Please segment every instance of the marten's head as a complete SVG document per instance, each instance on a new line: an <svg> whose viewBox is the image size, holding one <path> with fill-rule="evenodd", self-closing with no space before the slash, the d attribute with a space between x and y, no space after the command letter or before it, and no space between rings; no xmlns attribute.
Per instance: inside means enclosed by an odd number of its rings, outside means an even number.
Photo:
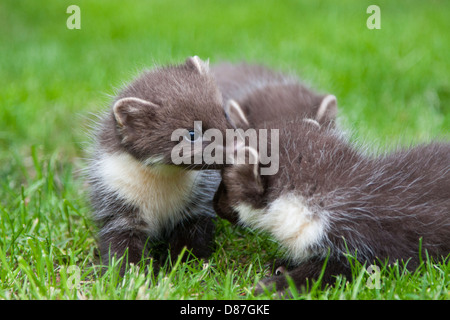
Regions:
<svg viewBox="0 0 450 320"><path fill-rule="evenodd" d="M219 216L228 220L233 223L247 224L244 208L255 210L264 209L284 193L294 192L305 198L311 198L316 193L330 186L326 178L327 163L320 161L332 154L335 148L341 148L341 137L334 123L336 112L336 101L334 96L329 95L324 97L320 108L311 111L312 107L305 108L297 115L289 114L269 119L262 124L258 132L258 146L253 148L242 143L237 146L245 157L245 161L222 169L222 179L213 201L215 211ZM236 127L246 127L250 123L239 104L234 101L229 101L225 109L228 120ZM265 142L261 138L269 138L269 133L261 135L261 130L276 131L280 132L277 140L270 134L270 139ZM270 150L270 162L267 161L267 150ZM308 118L308 114L316 114L315 118ZM266 170L273 167L278 170ZM235 154L240 153L237 149ZM276 163L271 163L273 159Z"/></svg>
<svg viewBox="0 0 450 320"><path fill-rule="evenodd" d="M183 159L193 159L195 153L202 153L203 148L211 141L201 141L202 134L209 129L213 129L223 132L232 126L226 121L222 105L222 97L213 78L210 74L208 62L204 62L195 56L187 59L184 64L156 68L143 74L126 87L115 100L112 109L111 118L113 125L109 127L115 131L115 143L138 160L148 164L175 164L172 156L181 156L173 153L175 147L184 152ZM191 168L200 168L204 165L204 161L196 162L192 161ZM192 148L195 142L199 143L200 148ZM189 165L188 161L183 163Z"/></svg>

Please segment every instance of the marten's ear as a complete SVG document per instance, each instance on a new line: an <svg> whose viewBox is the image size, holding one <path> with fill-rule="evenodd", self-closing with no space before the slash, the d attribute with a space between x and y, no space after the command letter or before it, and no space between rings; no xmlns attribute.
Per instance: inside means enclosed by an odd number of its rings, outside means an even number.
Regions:
<svg viewBox="0 0 450 320"><path fill-rule="evenodd" d="M117 124L120 128L129 127L133 127L137 119L138 121L143 111L148 112L153 109L158 108L157 105L148 101L133 97L126 97L128 98L123 98L116 101L113 107L113 111L115 119Z"/></svg>
<svg viewBox="0 0 450 320"><path fill-rule="evenodd" d="M207 74L209 71L209 59L205 61L203 61L197 56L192 56L194 57L190 57L186 60L186 64L191 67L198 71L198 73L203 74Z"/></svg>
<svg viewBox="0 0 450 320"><path fill-rule="evenodd" d="M328 121L332 121L336 118L338 110L337 105L337 100L335 96L333 95L326 95L322 100L316 115L316 119L319 123L323 123Z"/></svg>
<svg viewBox="0 0 450 320"><path fill-rule="evenodd" d="M249 127L249 123L242 109L238 103L235 100L231 99L226 102L226 103L224 107L224 112L230 123L235 129L240 128L247 128Z"/></svg>

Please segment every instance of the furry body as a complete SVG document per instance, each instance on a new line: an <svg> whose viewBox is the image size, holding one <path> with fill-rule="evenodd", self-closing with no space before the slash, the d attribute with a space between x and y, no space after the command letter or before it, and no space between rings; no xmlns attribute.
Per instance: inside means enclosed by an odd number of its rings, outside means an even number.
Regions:
<svg viewBox="0 0 450 320"><path fill-rule="evenodd" d="M229 126L224 117L221 97L214 80L210 75L207 64L196 57L187 59L185 64L157 68L145 72L122 90L115 99L111 108L102 118L96 129L92 155L88 169L88 173L91 190L91 200L94 211L93 216L99 227L99 246L103 263L107 263L110 255L122 256L127 252L128 263L138 263L141 259L150 257L149 248L153 245L161 242L170 248L172 256L177 256L184 246L191 250L199 258L207 257L210 253L214 230L213 220L215 216L212 206L212 198L220 180L220 174L214 170L188 170L188 168L173 165L171 161L171 151L178 142L170 140L173 130L180 128L192 129L194 121L201 121L205 130L211 127L225 131Z"/></svg>
<svg viewBox="0 0 450 320"><path fill-rule="evenodd" d="M334 275L343 274L349 278L352 273L345 254L354 254L361 263L375 264L379 262L401 260L408 261L408 268L418 267L420 241L422 241L422 253L435 257L447 256L450 252L450 145L438 142L397 151L387 155L373 158L361 153L350 145L335 128L327 126L320 127L301 119L286 121L275 121L266 126L280 129L280 170L276 175L270 176L255 175L253 165L232 166L222 171L222 187L215 196L215 208L219 216L271 233L286 250L295 267L289 273L298 287L305 286L307 279L317 279L329 253L323 281L332 283ZM284 276L275 276L264 283L274 283L279 291L288 285Z"/></svg>

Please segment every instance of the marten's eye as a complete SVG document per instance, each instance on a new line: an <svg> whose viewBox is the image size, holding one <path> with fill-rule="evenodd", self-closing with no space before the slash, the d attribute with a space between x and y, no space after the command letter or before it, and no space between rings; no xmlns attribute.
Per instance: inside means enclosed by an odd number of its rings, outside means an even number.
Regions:
<svg viewBox="0 0 450 320"><path fill-rule="evenodd" d="M188 134L183 138L189 142L194 142L201 138L201 136L197 131L193 130L189 130Z"/></svg>

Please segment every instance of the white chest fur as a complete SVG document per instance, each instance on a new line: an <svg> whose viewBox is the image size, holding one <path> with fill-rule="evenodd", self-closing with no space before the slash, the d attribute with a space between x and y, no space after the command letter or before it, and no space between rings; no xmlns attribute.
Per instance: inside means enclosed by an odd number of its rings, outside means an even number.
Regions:
<svg viewBox="0 0 450 320"><path fill-rule="evenodd" d="M317 254L317 252L311 252L312 248L322 245L325 236L328 223L328 216L325 212L315 213L304 203L304 199L293 194L287 194L282 196L273 202L265 209L255 209L247 204L241 204L235 207L239 215L240 221L246 225L271 233L288 252L293 260L300 262L313 254Z"/></svg>
<svg viewBox="0 0 450 320"><path fill-rule="evenodd" d="M174 166L164 165L148 166L138 161L126 153L117 153L113 154L105 154L97 164L98 168L97 174L107 190L114 193L126 203L139 208L142 220L148 225L149 231L157 234L162 228L172 226L184 218L184 209L192 197L196 182L198 172L185 170Z"/></svg>

